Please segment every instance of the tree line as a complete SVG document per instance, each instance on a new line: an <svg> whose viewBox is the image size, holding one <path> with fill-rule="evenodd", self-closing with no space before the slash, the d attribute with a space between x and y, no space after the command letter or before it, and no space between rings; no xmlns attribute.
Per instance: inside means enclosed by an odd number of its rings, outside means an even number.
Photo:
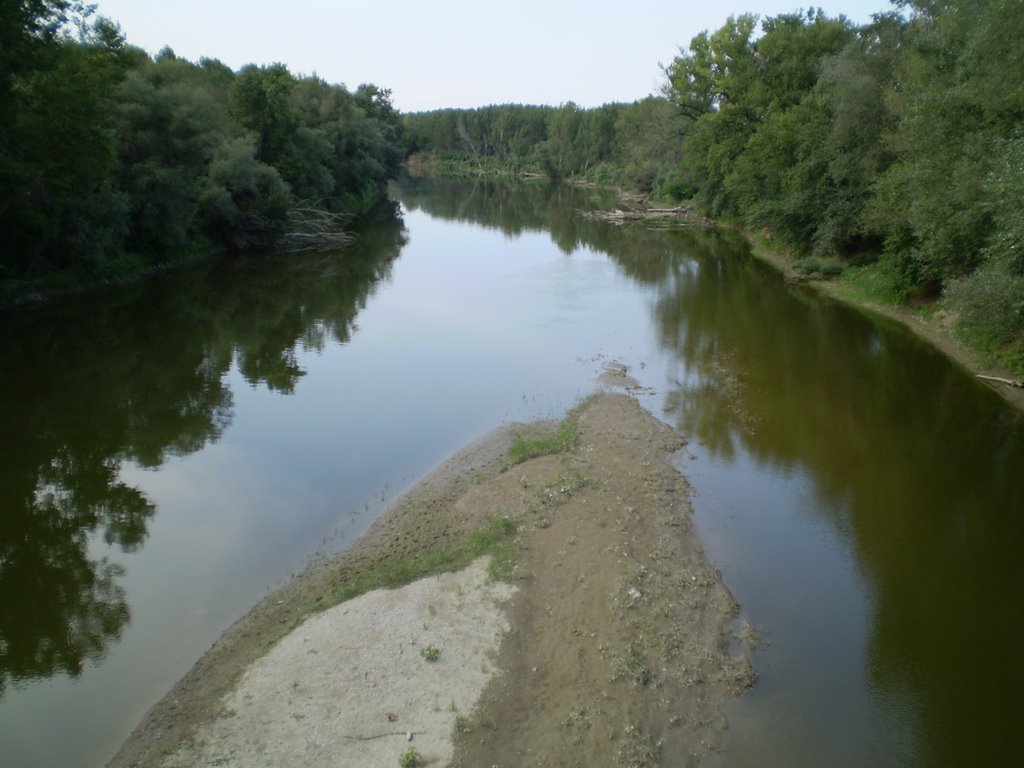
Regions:
<svg viewBox="0 0 1024 768"><path fill-rule="evenodd" d="M877 14L863 26L813 9L763 19L747 14L732 17L719 29L698 34L666 68L663 94L632 104L596 108L507 106L406 115L405 120L415 146L450 154L467 162L637 187L666 199L689 200L709 215L768 231L799 255L807 269L847 269L874 295L898 301L943 297L967 340L1016 367L1024 367L1024 126L1024 5L1017 0L895 0L895 10Z"/></svg>
<svg viewBox="0 0 1024 768"><path fill-rule="evenodd" d="M246 66L236 73L216 59L182 60L168 48L153 57L128 44L113 21L95 17L82 0L14 0L0 6L0 226L6 238L0 253L0 289L10 289L18 284L52 287L71 281L120 278L217 248L246 249L271 245L290 225L287 214L301 202L307 208L362 215L385 198L385 181L395 175L406 154L401 121L387 90L363 84L353 92L313 76L294 76L284 65Z"/></svg>
<svg viewBox="0 0 1024 768"><path fill-rule="evenodd" d="M686 123L673 104L662 97L650 97L631 104L609 104L587 110L571 102L559 106L501 105L472 109L446 109L403 116L411 151L425 151L442 155L449 170L459 168L543 175L554 179L583 178L597 183L626 185L665 196L680 195L677 165L681 157L681 140Z"/></svg>

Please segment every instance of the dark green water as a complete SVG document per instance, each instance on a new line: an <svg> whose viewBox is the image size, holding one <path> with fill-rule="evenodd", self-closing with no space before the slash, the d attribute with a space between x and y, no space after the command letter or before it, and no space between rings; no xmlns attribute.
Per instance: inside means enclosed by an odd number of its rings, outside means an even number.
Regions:
<svg viewBox="0 0 1024 768"><path fill-rule="evenodd" d="M763 640L752 656L761 681L731 709L724 765L950 766L1011 764L1024 662L1017 651L1024 615L1024 432L1021 419L981 385L905 332L786 285L752 260L734 237L624 229L584 222L573 212L607 203L600 195L562 188L418 183L396 190L404 213L363 232L359 248L339 255L216 261L129 289L96 293L57 306L0 315L0 752L4 766L102 765L142 714L246 607L313 557L345 547L394 495L462 444L504 420L556 416L593 388L603 362L621 359L651 391L641 402L693 436L682 468L694 482L698 523L710 552Z"/></svg>

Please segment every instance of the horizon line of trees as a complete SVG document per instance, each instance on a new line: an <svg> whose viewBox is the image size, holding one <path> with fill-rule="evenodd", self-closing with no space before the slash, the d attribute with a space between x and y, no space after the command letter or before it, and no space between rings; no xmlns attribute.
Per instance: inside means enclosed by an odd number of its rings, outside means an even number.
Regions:
<svg viewBox="0 0 1024 768"><path fill-rule="evenodd" d="M685 121L676 107L663 97L649 97L630 104L612 103L588 109L571 102L556 106L506 104L470 109L451 108L402 115L411 152L425 151L440 154L451 161L480 170L499 168L508 172L544 175L556 180L581 177L600 183L625 185L666 196L679 195L679 165Z"/></svg>
<svg viewBox="0 0 1024 768"><path fill-rule="evenodd" d="M352 92L314 76L294 76L284 64L248 65L235 72L216 59L182 60L168 47L154 57L127 44L116 24L94 13L82 0L15 0L0 7L0 225L6 240L0 255L0 302L9 286L19 283L54 284L123 277L214 249L248 249L270 246L287 229L289 211L300 204L359 216L386 199L385 183L396 175L406 155L401 117L391 104L389 91L367 83Z"/></svg>
<svg viewBox="0 0 1024 768"><path fill-rule="evenodd" d="M471 110L444 110L403 116L413 149L434 151L466 163L636 187L662 198L691 201L709 215L769 231L810 264L837 260L841 267L869 270L877 293L895 301L943 297L965 339L1011 366L1024 370L1024 48L1018 39L1024 28L1024 4L1016 0L894 0L895 9L860 25L814 8L762 19L750 14L730 17L720 29L698 34L664 70L666 83L660 96L592 109L507 105Z"/></svg>

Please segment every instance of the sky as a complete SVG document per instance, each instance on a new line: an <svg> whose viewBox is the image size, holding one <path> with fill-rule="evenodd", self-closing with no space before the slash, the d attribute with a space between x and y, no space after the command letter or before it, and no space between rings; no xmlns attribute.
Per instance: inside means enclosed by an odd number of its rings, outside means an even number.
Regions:
<svg viewBox="0 0 1024 768"><path fill-rule="evenodd" d="M660 64L668 64L698 32L720 28L729 16L747 12L766 17L800 9L799 0L617 0L521 0L499 3L473 0L159 0L94 0L101 14L119 23L129 42L153 54L168 46L185 59L215 58L236 70L247 64L285 63L294 75L315 75L353 90L363 82L391 89L393 105L403 112L509 103L558 105L570 101L584 107L637 100L657 91L663 82ZM889 0L820 0L814 4L832 16L843 14L856 23L869 21L871 14L892 9Z"/></svg>

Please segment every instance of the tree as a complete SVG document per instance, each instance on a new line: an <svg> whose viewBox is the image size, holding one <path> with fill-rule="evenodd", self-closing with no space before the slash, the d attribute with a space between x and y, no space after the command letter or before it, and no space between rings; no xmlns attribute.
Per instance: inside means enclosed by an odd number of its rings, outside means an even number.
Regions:
<svg viewBox="0 0 1024 768"><path fill-rule="evenodd" d="M750 98L754 91L758 72L753 39L756 16L729 17L725 25L713 34L701 33L692 39L689 52L683 52L667 69L669 80L667 94L695 124L684 140L684 172L686 180L696 191L700 203L715 216L739 213L736 201L731 200L725 186L725 179L753 131L758 115L754 109L755 102Z"/></svg>
<svg viewBox="0 0 1024 768"><path fill-rule="evenodd" d="M260 161L274 166L286 155L288 142L299 124L299 117L293 106L291 96L296 83L284 64L277 64L260 67L253 65L246 66L239 72L232 85L228 110L233 124L239 131L252 133L256 140L257 157Z"/></svg>
<svg viewBox="0 0 1024 768"><path fill-rule="evenodd" d="M196 224L201 186L215 150L225 139L227 120L225 104L218 101L207 85L207 73L201 68L163 52L154 63L145 58L128 74L117 96L113 117L118 136L119 186L132 200L126 249L143 257L146 263L166 263L189 251L199 234Z"/></svg>
<svg viewBox="0 0 1024 768"><path fill-rule="evenodd" d="M1010 0L945 0L941 2L922 1L901 4L912 13L899 64L901 87L890 99L898 124L887 145L897 158L881 179L878 224L888 231L885 247L898 270L903 290L922 289L936 294L946 281L969 274L984 261L987 244L994 235L994 223L986 179L991 176L1003 142L1013 134L1024 112L1024 54L1017 38L1024 25L1024 6Z"/></svg>
<svg viewBox="0 0 1024 768"><path fill-rule="evenodd" d="M0 220L6 239L5 255L0 258L0 271L13 275L37 274L56 269L105 270L119 252L125 228L125 201L111 183L115 160L115 139L106 123L112 97L127 65L119 29L102 18L82 28L78 40L69 39L62 27L80 6L76 3L29 2L18 4L19 35L6 28L4 34L13 47L0 55L5 58L20 50L26 57L4 73L0 112L6 112L0 147ZM11 22L10 7L5 5L4 24Z"/></svg>
<svg viewBox="0 0 1024 768"><path fill-rule="evenodd" d="M201 218L205 232L216 241L238 249L244 249L268 245L282 233L286 214L291 202L290 191L275 168L258 160L255 138L250 135L228 140L216 148L199 202Z"/></svg>

